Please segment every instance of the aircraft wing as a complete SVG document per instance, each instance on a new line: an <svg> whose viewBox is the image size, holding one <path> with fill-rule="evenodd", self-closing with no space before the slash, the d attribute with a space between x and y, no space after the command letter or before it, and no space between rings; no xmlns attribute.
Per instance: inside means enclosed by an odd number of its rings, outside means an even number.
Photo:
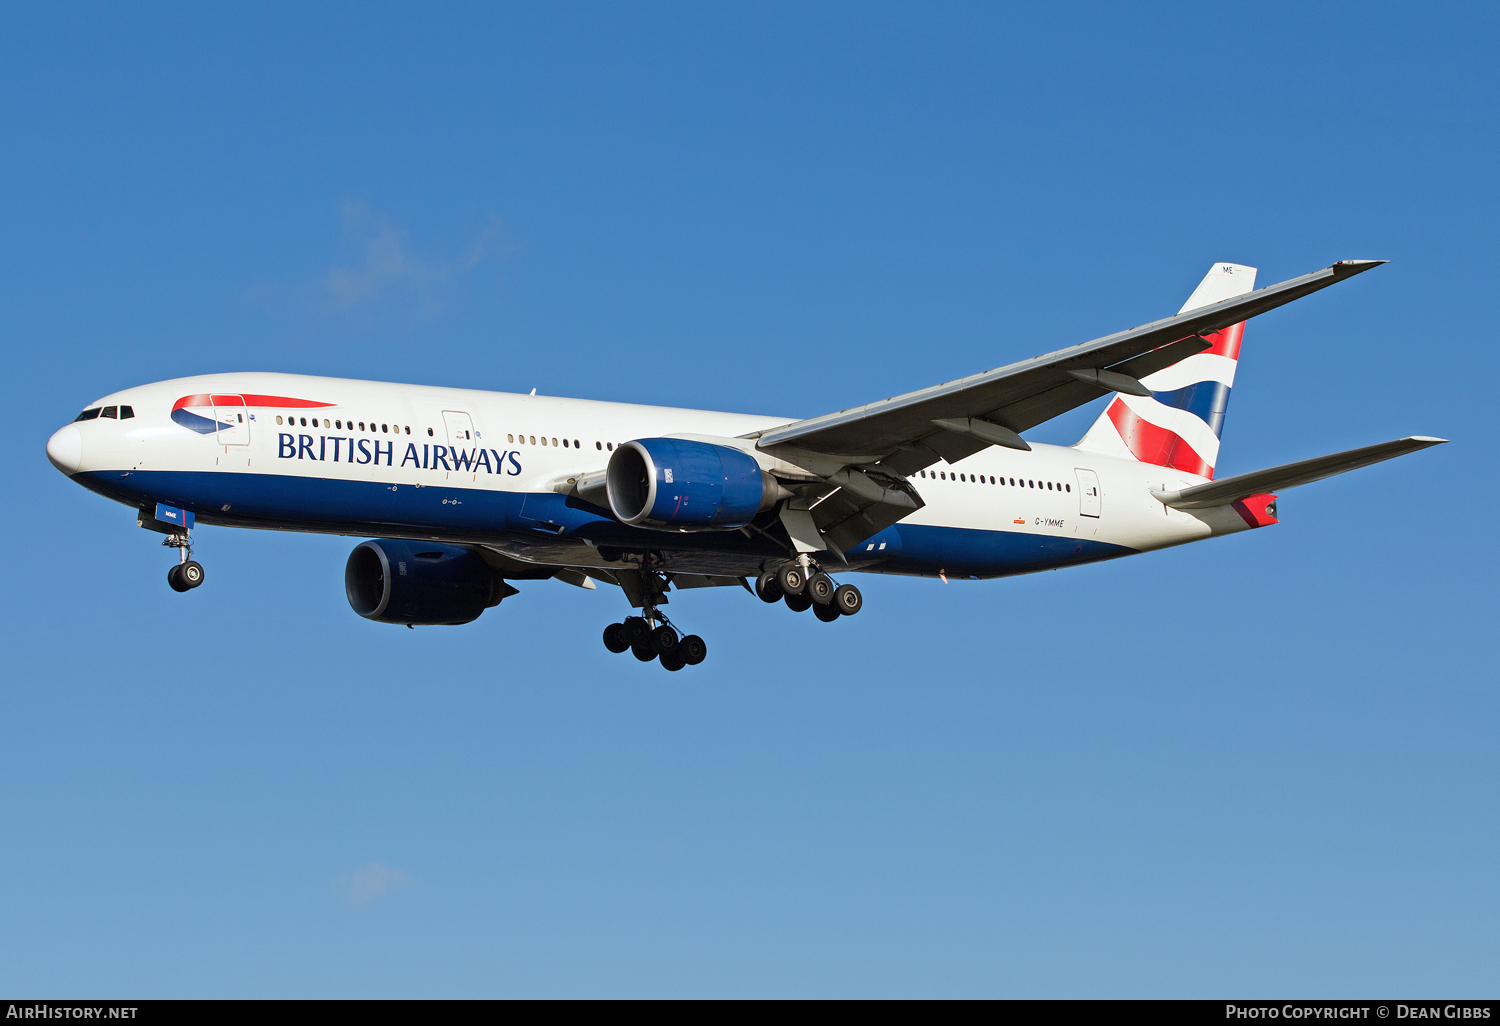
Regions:
<svg viewBox="0 0 1500 1026"><path fill-rule="evenodd" d="M1265 494L1312 482L1446 442L1443 438L1413 436L1343 452L1296 462L1174 491L1152 490L1153 496L1168 506L1180 509L1199 509L1225 505L1252 495Z"/></svg>
<svg viewBox="0 0 1500 1026"><path fill-rule="evenodd" d="M1111 392L1149 395L1138 379L1210 347L1201 336L1261 314L1386 262L1373 260L1345 260L1327 268L1206 307L1007 366L855 408L800 421L763 432L756 442L758 449L803 465L857 465L896 476L907 476L942 459L954 462L993 444L1029 450L1018 433Z"/></svg>

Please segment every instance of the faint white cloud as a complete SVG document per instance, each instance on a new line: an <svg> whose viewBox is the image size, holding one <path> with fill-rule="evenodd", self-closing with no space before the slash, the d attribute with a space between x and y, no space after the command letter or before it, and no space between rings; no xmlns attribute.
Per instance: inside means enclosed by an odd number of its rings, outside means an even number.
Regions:
<svg viewBox="0 0 1500 1026"><path fill-rule="evenodd" d="M364 202L346 203L341 210L345 235L360 251L362 259L352 265L331 267L321 282L328 302L335 310L351 310L387 297L402 296L415 299L426 313L434 314L444 306L450 285L494 252L502 226L499 217L492 214L471 243L458 255L445 259L419 255L410 250L407 232L392 224L384 215L372 212Z"/></svg>
<svg viewBox="0 0 1500 1026"><path fill-rule="evenodd" d="M347 893L350 904L355 907L363 907L403 885L407 878L404 873L376 862L357 867L351 878L343 878L339 881L341 885L347 885Z"/></svg>

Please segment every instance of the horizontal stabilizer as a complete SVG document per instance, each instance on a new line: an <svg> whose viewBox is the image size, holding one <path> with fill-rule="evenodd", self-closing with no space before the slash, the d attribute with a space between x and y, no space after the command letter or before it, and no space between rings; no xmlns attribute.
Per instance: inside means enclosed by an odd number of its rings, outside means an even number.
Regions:
<svg viewBox="0 0 1500 1026"><path fill-rule="evenodd" d="M1334 454L1301 461L1174 491L1152 490L1152 495L1167 506L1180 509L1198 509L1222 506L1253 495L1270 493L1319 480L1443 443L1448 440L1422 436L1414 436Z"/></svg>

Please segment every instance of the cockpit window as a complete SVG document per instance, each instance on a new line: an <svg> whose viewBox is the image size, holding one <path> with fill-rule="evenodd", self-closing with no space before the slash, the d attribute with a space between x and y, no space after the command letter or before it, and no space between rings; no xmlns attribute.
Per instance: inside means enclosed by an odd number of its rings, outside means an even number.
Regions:
<svg viewBox="0 0 1500 1026"><path fill-rule="evenodd" d="M114 419L118 419L118 406L109 406L102 409L100 416L104 418Z"/></svg>
<svg viewBox="0 0 1500 1026"><path fill-rule="evenodd" d="M122 405L120 408L120 413L119 420L132 419L134 416L133 408L128 405Z"/></svg>
<svg viewBox="0 0 1500 1026"><path fill-rule="evenodd" d="M74 421L87 421L95 419L100 415L100 408L93 408L82 411Z"/></svg>

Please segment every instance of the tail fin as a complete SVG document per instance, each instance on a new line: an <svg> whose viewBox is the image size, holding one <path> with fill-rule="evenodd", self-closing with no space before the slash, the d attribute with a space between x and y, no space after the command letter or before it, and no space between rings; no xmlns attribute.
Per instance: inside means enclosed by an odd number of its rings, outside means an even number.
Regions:
<svg viewBox="0 0 1500 1026"><path fill-rule="evenodd" d="M1153 392L1150 398L1117 394L1075 448L1177 469L1212 479L1217 458L1221 431L1245 325L1244 321L1205 336L1211 347L1141 380ZM1215 263L1179 312L1183 313L1253 291L1256 268L1227 263Z"/></svg>

